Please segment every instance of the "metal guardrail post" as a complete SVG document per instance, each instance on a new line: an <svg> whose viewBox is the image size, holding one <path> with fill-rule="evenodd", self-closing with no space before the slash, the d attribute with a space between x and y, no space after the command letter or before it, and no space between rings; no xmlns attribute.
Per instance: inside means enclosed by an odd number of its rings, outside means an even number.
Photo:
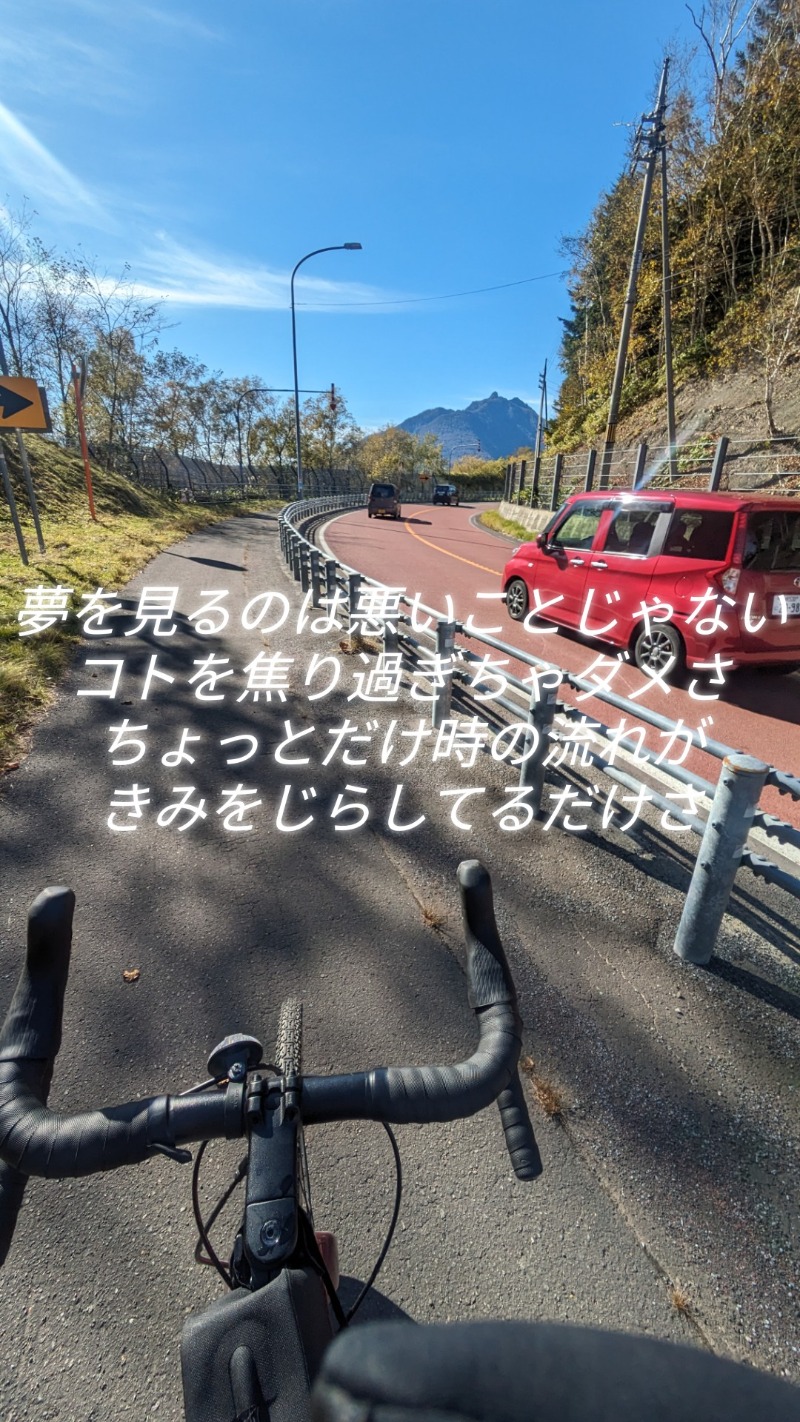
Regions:
<svg viewBox="0 0 800 1422"><path fill-rule="evenodd" d="M558 507L561 477L563 466L563 454L560 453L555 456L552 491L550 507L551 511L555 511Z"/></svg>
<svg viewBox="0 0 800 1422"><path fill-rule="evenodd" d="M312 606L321 607L322 591L322 554L315 548L310 551L310 581L312 593Z"/></svg>
<svg viewBox="0 0 800 1422"><path fill-rule="evenodd" d="M293 575L296 581L300 581L301 571L301 549L302 545L300 536L295 532L291 550L292 556L292 567Z"/></svg>
<svg viewBox="0 0 800 1422"><path fill-rule="evenodd" d="M329 606L331 606L336 598L337 586L337 569L338 565L334 559L325 559L324 563L325 585L325 595Z"/></svg>
<svg viewBox="0 0 800 1422"><path fill-rule="evenodd" d="M549 732L554 719L561 682L556 686L549 685L542 690L539 686L537 676L531 693L527 721L538 737L536 748L531 756L523 761L520 767L519 787L531 787L532 792L529 802L536 814L540 812L545 779L544 763L549 747Z"/></svg>
<svg viewBox="0 0 800 1422"><path fill-rule="evenodd" d="M729 444L729 437L721 436L717 444L710 474L708 488L709 492L718 491Z"/></svg>
<svg viewBox="0 0 800 1422"><path fill-rule="evenodd" d="M347 582L348 586L348 630L351 640L355 635L356 615L358 607L362 582L362 574L348 574Z"/></svg>
<svg viewBox="0 0 800 1422"><path fill-rule="evenodd" d="M597 449L590 449L588 454L584 488L584 492L591 492L593 485L595 468L597 456Z"/></svg>
<svg viewBox="0 0 800 1422"><path fill-rule="evenodd" d="M735 753L725 757L675 939L674 952L687 962L705 966L710 960L769 766L746 754Z"/></svg>
<svg viewBox="0 0 800 1422"><path fill-rule="evenodd" d="M442 685L434 688L434 694L432 702L432 726L438 728L451 715L453 678L451 669L449 675L442 675ZM456 628L455 622L439 620L436 627L436 646L437 662L440 667L452 658L455 644Z"/></svg>
<svg viewBox="0 0 800 1422"><path fill-rule="evenodd" d="M638 445L634 469L632 489L636 490L641 486L644 475L648 449L647 443L643 442Z"/></svg>
<svg viewBox="0 0 800 1422"><path fill-rule="evenodd" d="M400 617L399 610L394 621L391 615L384 621L383 628L383 650L384 654L395 654L400 651L399 642L399 619Z"/></svg>
<svg viewBox="0 0 800 1422"><path fill-rule="evenodd" d="M310 550L305 543L301 543L300 548L300 578L301 586L303 593L308 592L311 584L310 567Z"/></svg>

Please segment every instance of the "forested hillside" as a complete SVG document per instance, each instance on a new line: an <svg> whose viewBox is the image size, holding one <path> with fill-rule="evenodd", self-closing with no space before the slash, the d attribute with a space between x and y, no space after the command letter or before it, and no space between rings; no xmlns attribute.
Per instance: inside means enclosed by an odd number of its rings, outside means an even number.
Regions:
<svg viewBox="0 0 800 1422"><path fill-rule="evenodd" d="M693 14L709 81L704 89L685 80L672 84L667 120L673 345L676 385L717 379L744 369L757 377L760 394L759 425L764 436L798 431L778 428L776 400L800 375L800 0L767 0L749 7L733 0L714 0ZM563 382L548 447L566 450L597 443L604 431L642 185L641 171L629 164L608 193L602 195L584 232L565 242L572 264L569 286L572 311L564 323L562 349ZM644 407L664 386L661 219L657 181L647 226L621 408L622 418Z"/></svg>

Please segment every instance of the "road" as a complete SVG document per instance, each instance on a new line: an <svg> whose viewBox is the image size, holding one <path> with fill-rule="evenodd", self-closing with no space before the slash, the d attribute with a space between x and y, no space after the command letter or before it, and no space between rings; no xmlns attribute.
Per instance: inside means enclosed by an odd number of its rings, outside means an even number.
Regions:
<svg viewBox="0 0 800 1422"><path fill-rule="evenodd" d="M476 524L482 506L420 506L407 509L402 521L368 519L364 509L343 515L327 526L325 537L332 553L344 563L373 578L420 594L425 604L444 611L447 593L451 596L457 618L464 623L471 612L476 627L497 628L498 638L575 673L584 673L600 653L614 658L615 650L567 632L528 631L509 618L502 603L478 597L478 593L497 594L502 570L514 545ZM705 719L708 736L796 775L800 767L800 672L787 677L748 669L735 674L713 702L695 699L686 688L673 687L667 697L658 685L647 691L640 704L696 729ZM800 828L800 803L766 786L760 807ZM566 690L565 699L578 704L586 715L613 727L620 714L594 697L578 701L576 692ZM647 680L634 666L622 665L610 688L626 697L641 691ZM713 784L719 775L719 760L694 748L682 764ZM647 728L646 744L659 753L665 746L656 730ZM697 687L695 691L707 694L715 688Z"/></svg>
<svg viewBox="0 0 800 1422"><path fill-rule="evenodd" d="M285 593L296 615L301 599L280 558L274 517L232 519L160 555L122 594L123 612L110 638L83 644L28 757L0 785L0 833L4 847L0 961L0 1011L6 1008L18 974L27 906L45 884L71 884L78 898L63 1042L51 1095L53 1109L75 1110L187 1087L205 1076L208 1051L231 1031L254 1032L270 1048L281 997L299 989L306 1001L308 1071L464 1058L475 1038L463 974L455 868L463 857L489 857L501 923L521 992L526 1048L564 1093L564 1125L534 1110L545 1166L544 1179L526 1188L513 1180L495 1111L450 1126L400 1130L405 1187L400 1227L379 1282L383 1310L431 1320L494 1316L563 1318L714 1346L782 1371L791 1366L786 1280L765 1275L757 1256L764 1233L735 1242L720 1283L705 1214L689 1209L682 1230L662 1196L660 1151L672 1151L693 1191L698 1171L680 1141L698 1109L670 1055L707 1051L708 1014L722 1015L741 1038L733 1063L728 1048L708 1076L718 1117L749 1142L779 1192L791 1160L789 1112L777 1067L769 1112L758 1116L765 1081L751 1042L787 1052L791 1019L733 982L703 977L676 1034L675 991L690 992L678 966L652 947L656 925L674 915L677 891L656 883L640 892L638 869L572 840L543 836L531 864L529 843L514 847L428 819L418 837L374 829L339 835L326 817L343 778L335 767L287 773L274 759L288 717L298 726L309 712L296 682L286 703L242 700L242 668L263 648L284 656L310 654L290 623L267 635L241 629L243 607L264 588ZM215 1274L194 1264L189 1169L160 1158L145 1167L62 1183L31 1181L0 1291L0 1413L6 1421L112 1422L121 1417L180 1419L179 1336L184 1315L220 1294ZM315 1127L309 1140L316 1221L339 1232L344 1273L364 1279L378 1252L391 1211L393 1183L388 1143L377 1126ZM177 632L160 642L151 628L127 637L142 587L177 585ZM639 1132L634 1102L614 1097L629 1078L624 1057L650 1078L655 1060L667 1072L654 1098L660 1136ZM301 834L276 829L275 811L283 782L309 783L316 788L319 822ZM261 798L252 833L224 833L214 807L238 777ZM222 704L202 704L188 681L194 663L213 652L238 669ZM229 590L230 625L203 639L186 619L208 588ZM154 818L175 786L193 786L208 816L185 831ZM108 830L110 802L135 780L152 800L130 832ZM209 1149L202 1197L209 1207L231 1176L240 1149L224 1142ZM146 742L145 758L126 768L111 765L110 732L126 720ZM100 687L85 659L125 659L116 700L77 695ZM580 959L576 884L594 884L593 954ZM219 742L253 735L261 747L253 763L227 770ZM353 710L342 688L314 716L323 734ZM411 767L405 778L410 799L429 808L431 772ZM679 1278L691 1293L688 1313L671 1305L667 1281ZM165 767L188 729L194 762ZM232 1206L215 1238L223 1254L238 1222ZM174 682L144 687L151 656ZM784 1312L774 1338L763 1328L763 1308ZM314 646L343 662L335 632ZM375 530L378 538L413 540L401 526ZM720 1168L731 1156L726 1136L710 1154ZM390 785L378 766L368 782L379 797ZM749 1208L749 1197L734 1180L735 1208ZM647 982L643 1026L639 980Z"/></svg>

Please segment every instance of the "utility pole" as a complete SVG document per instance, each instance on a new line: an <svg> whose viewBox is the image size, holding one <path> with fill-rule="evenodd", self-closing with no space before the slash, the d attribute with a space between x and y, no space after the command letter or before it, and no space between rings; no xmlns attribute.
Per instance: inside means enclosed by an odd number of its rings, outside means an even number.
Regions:
<svg viewBox="0 0 800 1422"><path fill-rule="evenodd" d="M666 57L663 66L655 110L650 114L643 117L637 133L633 167L640 162L646 153L646 165L636 233L623 312L622 323L598 484L599 489L608 487L624 376L645 231L654 177L663 138L666 103L666 87L669 61ZM649 125L646 133L643 125Z"/></svg>
<svg viewBox="0 0 800 1422"><path fill-rule="evenodd" d="M532 508L534 498L538 496L543 430L543 415L546 398L546 386L547 360L545 360L543 372L539 375L540 398L534 454L534 465L531 484L530 504Z"/></svg>
<svg viewBox="0 0 800 1422"><path fill-rule="evenodd" d="M667 173L667 149L665 132L662 124L660 144L661 164L662 257L663 315L668 442L669 450L668 460L669 476L671 480L677 479L676 440L676 431L673 374L671 312L671 291L672 279L670 261Z"/></svg>

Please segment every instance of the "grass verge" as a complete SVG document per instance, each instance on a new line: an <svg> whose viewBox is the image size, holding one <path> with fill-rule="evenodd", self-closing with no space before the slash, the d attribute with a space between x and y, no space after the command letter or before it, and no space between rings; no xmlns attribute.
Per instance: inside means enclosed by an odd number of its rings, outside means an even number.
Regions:
<svg viewBox="0 0 800 1422"><path fill-rule="evenodd" d="M504 535L519 542L535 542L536 533L518 522L504 518L494 511L488 511L480 515L478 522L482 525L493 531Z"/></svg>
<svg viewBox="0 0 800 1422"><path fill-rule="evenodd" d="M82 460L77 455L30 434L25 439L46 550L40 554L19 464L16 440L2 439L30 563L24 567L5 499L0 505L0 771L14 768L29 746L30 732L52 700L55 686L69 661L78 639L73 617L33 636L20 637L18 614L25 605L27 588L71 588L70 607L80 607L80 594L101 589L117 592L158 553L204 526L238 514L283 506L281 501L254 500L214 506L185 505L141 487L92 463L96 524L89 515Z"/></svg>

